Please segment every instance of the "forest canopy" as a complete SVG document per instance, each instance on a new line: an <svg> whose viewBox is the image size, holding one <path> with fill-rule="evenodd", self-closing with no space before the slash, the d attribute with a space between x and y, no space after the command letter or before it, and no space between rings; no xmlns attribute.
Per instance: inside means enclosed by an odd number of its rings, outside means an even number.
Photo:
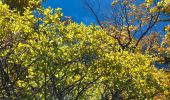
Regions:
<svg viewBox="0 0 170 100"><path fill-rule="evenodd" d="M70 19L64 19L61 8L52 9L51 7L45 8L41 5L40 0L0 0L0 99L28 99L61 100L102 100L133 99L170 99L170 72L168 68L161 69L157 68L156 63L169 64L170 60L170 24L164 27L166 35L162 38L158 32L154 31L149 31L160 21L169 22L169 0L162 0L159 2L154 2L154 0L146 0L139 6L133 4L132 0L115 0L112 4L113 7L120 6L124 7L121 13L117 13L117 15L123 14L122 16L118 16L123 19L119 21L115 19L118 23L109 24L103 21L98 25L85 25L82 23L79 24ZM141 34L140 38L135 38L134 34ZM136 9L138 7L141 9Z"/></svg>

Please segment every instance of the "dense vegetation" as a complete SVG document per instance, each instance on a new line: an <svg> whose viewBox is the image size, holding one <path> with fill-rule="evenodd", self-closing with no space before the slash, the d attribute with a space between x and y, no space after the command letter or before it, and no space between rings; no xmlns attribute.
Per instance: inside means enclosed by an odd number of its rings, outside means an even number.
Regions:
<svg viewBox="0 0 170 100"><path fill-rule="evenodd" d="M133 36L127 32L137 30L137 27L133 26L122 27L121 32L118 28L111 25L107 27L101 27L93 25L87 26L83 24L78 24L69 19L65 21L60 8L54 9L48 8L44 8L40 5L40 1L32 0L23 0L23 3L19 0L1 0L0 3L0 99L24 99L73 100L98 100L137 99L151 99L155 98L168 99L170 98L170 77L169 72L162 69L157 69L155 66L155 62L161 59L164 61L170 57L170 29L170 25L166 26L165 29L167 33L160 44L156 40L158 39L151 35L144 36L139 40L130 36ZM157 2L161 13L168 15L170 11L168 7L169 1L165 0L166 3ZM144 46L148 47L149 43L144 38L155 39L155 48L143 49ZM148 8L152 4L152 0L147 0L149 1L144 3ZM160 13L152 7L148 10L152 13ZM157 17L153 17L153 21L157 21ZM119 2L113 2L112 5L114 6ZM130 2L123 2L127 5ZM153 50L157 50L154 53Z"/></svg>

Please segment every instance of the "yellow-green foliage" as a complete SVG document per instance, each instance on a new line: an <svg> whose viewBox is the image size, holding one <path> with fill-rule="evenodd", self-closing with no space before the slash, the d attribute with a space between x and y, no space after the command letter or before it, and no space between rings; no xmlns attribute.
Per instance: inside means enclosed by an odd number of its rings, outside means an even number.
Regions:
<svg viewBox="0 0 170 100"><path fill-rule="evenodd" d="M17 10L18 11L22 14L26 8L27 10L29 6L32 10L33 10L37 8L38 7L40 7L40 2L45 0L0 0L2 2L5 4L9 5L9 9L13 10Z"/></svg>
<svg viewBox="0 0 170 100"><path fill-rule="evenodd" d="M0 83L0 98L5 99L45 99L57 99L61 100L66 99L107 99L115 99L119 98L130 99L148 99L152 98L157 94L161 93L168 98L168 80L164 71L156 69L153 64L153 60L150 56L137 53L131 53L127 51L122 51L115 40L109 36L105 31L94 25L86 26L83 24L78 24L69 20L65 21L61 20L62 16L61 9L57 9L53 10L50 8L45 9L41 8L37 9L37 15L41 15L39 17L35 17L29 9L25 10L22 16L12 10L9 10L7 5L5 5L0 2L0 66L1 70Z"/></svg>

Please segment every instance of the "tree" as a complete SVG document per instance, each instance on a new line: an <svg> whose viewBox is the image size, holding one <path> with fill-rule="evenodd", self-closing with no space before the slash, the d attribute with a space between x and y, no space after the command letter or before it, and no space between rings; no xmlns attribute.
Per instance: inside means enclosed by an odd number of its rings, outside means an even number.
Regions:
<svg viewBox="0 0 170 100"><path fill-rule="evenodd" d="M169 45L170 41L170 35L169 30L170 26L169 28L170 25L169 25L165 27L165 31L167 32L161 43L161 45L158 49L157 47L159 54L160 57L159 60L160 61L166 64L170 64L170 43Z"/></svg>
<svg viewBox="0 0 170 100"><path fill-rule="evenodd" d="M26 8L27 10L27 7L30 7L31 10L33 10L38 7L40 6L40 4L41 0L0 0L1 1L6 4L10 6L8 7L12 10L16 10L20 12L22 14L23 13Z"/></svg>
<svg viewBox="0 0 170 100"><path fill-rule="evenodd" d="M122 50L117 40L108 35L106 30L94 25L85 26L84 24L78 24L70 20L62 21L62 14L60 8L54 9L40 7L36 9L36 15L32 14L32 9L25 9L22 14L16 13L16 10L11 10L9 6L0 2L0 75L0 99L26 99L24 98L32 99L59 99L57 100L71 99L113 99L121 98L128 99L149 99L160 94L167 98L169 98L170 81L166 72L155 68L153 64L153 59L150 55L146 55L139 53L133 53L127 50Z"/></svg>
<svg viewBox="0 0 170 100"><path fill-rule="evenodd" d="M119 44L123 49L127 49L136 48L140 47L140 43L143 39L145 37L150 34L155 32L154 28L158 28L159 27L155 27L161 22L166 22L170 19L168 18L162 17L165 16L161 13L164 12L167 14L169 13L164 10L168 11L168 1L166 1L156 2L156 7L154 4L154 0L150 0L143 2L139 4L138 3L136 0L125 0L127 1L121 0L114 0L112 3L112 10L106 11L105 10L106 14L102 16L101 14L99 18L99 13L95 12L95 8L93 8L92 4L88 1L85 2L85 4L89 9L92 13L96 19L96 20L101 27L106 29L107 31L108 29L108 34L117 39L117 40ZM101 16L105 18L103 21L101 21L99 20ZM97 2L96 3L97 5L101 5Z"/></svg>
<svg viewBox="0 0 170 100"><path fill-rule="evenodd" d="M95 2L92 6L92 2L87 1L83 4L85 4L89 9L92 13L96 19L96 20L101 28L106 30L109 36L110 36L117 40L119 47L120 45L122 49L125 49L133 52L137 52L148 53L152 55L156 58L156 62L164 62L164 64L169 64L166 62L169 62L169 58L166 53L168 52L168 49L166 49L170 47L161 41L167 41L167 38L163 38L164 37L160 34L164 34L167 33L166 37L167 37L168 33L167 31L169 26L168 23L170 21L169 10L169 1L165 0L159 0L161 1L153 0L146 0L142 2L141 2L134 0L114 0L112 3L112 8L108 9L107 9L102 13L103 15L99 14L103 11L95 12L97 8L93 6L97 4L99 8L102 9L100 5L101 5L100 2ZM104 17L104 20L98 20L102 17L100 16ZM165 29L166 31L163 30Z"/></svg>

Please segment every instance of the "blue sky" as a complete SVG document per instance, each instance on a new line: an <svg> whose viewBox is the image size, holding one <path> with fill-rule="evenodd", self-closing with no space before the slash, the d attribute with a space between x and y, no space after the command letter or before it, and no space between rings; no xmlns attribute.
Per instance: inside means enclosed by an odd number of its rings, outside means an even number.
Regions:
<svg viewBox="0 0 170 100"><path fill-rule="evenodd" d="M63 11L64 16L71 16L74 21L79 23L82 22L87 25L89 25L91 23L96 23L96 21L93 15L92 14L85 5L82 1L83 0L47 0L46 3L42 4L45 6L43 7L49 7L49 6L53 8L58 8L58 7L62 8L62 13ZM99 0L101 4L102 7L100 8L106 8L111 6L111 4L112 0ZM89 1L97 1L95 0L86 0ZM93 6L95 6L94 4ZM98 12L97 10L96 12Z"/></svg>

